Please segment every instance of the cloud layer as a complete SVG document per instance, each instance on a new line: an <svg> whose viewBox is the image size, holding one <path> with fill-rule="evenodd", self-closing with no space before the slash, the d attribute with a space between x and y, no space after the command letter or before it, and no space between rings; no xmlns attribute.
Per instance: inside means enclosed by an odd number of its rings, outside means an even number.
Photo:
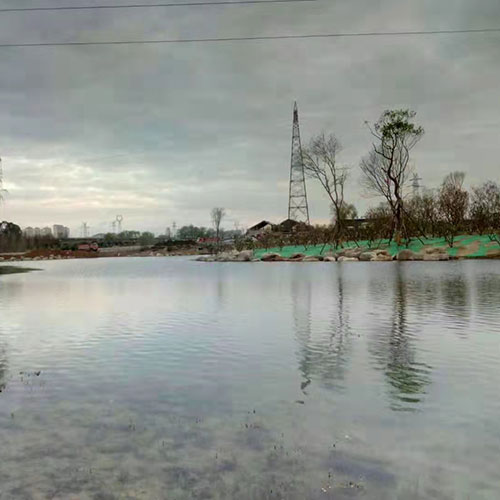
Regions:
<svg viewBox="0 0 500 500"><path fill-rule="evenodd" d="M208 224L211 206L225 206L229 214L226 228L238 221L243 227L263 218L279 220L286 216L292 108L294 99L299 103L303 140L320 131L334 132L344 144L341 161L353 167L348 197L363 212L370 203L359 187L358 161L370 148L370 136L363 122L375 120L385 108L411 107L427 133L413 154L415 165L426 186L434 186L450 170L465 170L470 184L490 178L500 181L500 85L500 33L446 36L330 39L203 44L0 49L0 147L8 196L1 216L25 225L67 224L76 232L84 220L96 231L108 230L116 214L124 214L124 227L162 231L169 224ZM260 6L192 7L180 8L46 13L0 14L0 42L31 42L206 37L366 31L477 28L500 26L500 3L496 0L465 1L319 0L315 3ZM328 204L320 190L309 182L311 219L323 222L329 215ZM30 5L26 0L0 1L1 7ZM63 5L63 1L45 0L44 5Z"/></svg>

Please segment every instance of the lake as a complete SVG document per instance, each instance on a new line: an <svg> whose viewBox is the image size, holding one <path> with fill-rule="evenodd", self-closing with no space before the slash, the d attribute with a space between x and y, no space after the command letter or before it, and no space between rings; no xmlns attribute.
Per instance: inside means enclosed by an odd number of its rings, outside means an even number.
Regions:
<svg viewBox="0 0 500 500"><path fill-rule="evenodd" d="M112 258L19 264L43 270L0 277L0 499L346 499L500 499L500 261L457 261L446 263L198 263L186 258Z"/></svg>

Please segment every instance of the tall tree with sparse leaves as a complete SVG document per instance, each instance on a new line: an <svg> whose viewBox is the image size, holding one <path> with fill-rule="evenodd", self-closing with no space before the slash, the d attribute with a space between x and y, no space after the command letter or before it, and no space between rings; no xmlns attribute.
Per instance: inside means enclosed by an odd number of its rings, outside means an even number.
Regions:
<svg viewBox="0 0 500 500"><path fill-rule="evenodd" d="M221 223L226 214L225 209L221 207L214 207L211 212L211 217L213 226L215 230L217 242L217 246L219 249L220 245Z"/></svg>
<svg viewBox="0 0 500 500"><path fill-rule="evenodd" d="M401 238L408 238L408 233L405 222L404 193L411 172L410 153L423 136L425 130L413 122L416 115L414 111L406 109L386 110L373 126L368 125L371 133L375 140L371 151L361 162L360 166L362 173L362 182L369 192L385 198L391 210L392 216L391 238L395 238L399 245Z"/></svg>

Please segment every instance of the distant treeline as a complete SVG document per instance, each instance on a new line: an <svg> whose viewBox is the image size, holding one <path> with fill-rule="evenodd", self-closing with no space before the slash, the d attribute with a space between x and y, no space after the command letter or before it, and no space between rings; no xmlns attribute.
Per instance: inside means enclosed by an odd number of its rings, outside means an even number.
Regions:
<svg viewBox="0 0 500 500"><path fill-rule="evenodd" d="M36 249L55 248L58 244L58 240L51 235L26 237L19 226L12 222L2 221L0 224L0 253L11 252L22 252L27 250Z"/></svg>
<svg viewBox="0 0 500 500"><path fill-rule="evenodd" d="M397 243L408 245L412 239L435 237L445 238L449 246L453 247L457 235L466 234L488 235L491 241L500 244L500 186L491 180L474 187L469 191L464 188L464 173L455 172L446 176L442 184L437 189L427 190L404 200L402 217L406 235ZM363 219L344 218L341 222L343 226L341 239L337 228L337 220L333 220L330 225L316 226L298 225L289 234L278 231L263 232L254 242L242 242L242 246L268 248L290 245L300 245L309 246L321 244L331 244L337 247L348 241L367 241L371 246L381 240L396 240L393 211L388 203L384 202L368 210ZM352 206L349 213L356 213Z"/></svg>

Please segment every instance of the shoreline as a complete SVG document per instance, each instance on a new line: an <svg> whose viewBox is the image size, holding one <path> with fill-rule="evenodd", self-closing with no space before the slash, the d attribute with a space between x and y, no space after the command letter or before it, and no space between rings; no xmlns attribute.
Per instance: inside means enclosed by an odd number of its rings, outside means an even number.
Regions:
<svg viewBox="0 0 500 500"><path fill-rule="evenodd" d="M38 271L41 269L31 268L20 267L14 266L10 266L0 265L0 276L3 275L17 274L22 273L26 273L34 271Z"/></svg>

